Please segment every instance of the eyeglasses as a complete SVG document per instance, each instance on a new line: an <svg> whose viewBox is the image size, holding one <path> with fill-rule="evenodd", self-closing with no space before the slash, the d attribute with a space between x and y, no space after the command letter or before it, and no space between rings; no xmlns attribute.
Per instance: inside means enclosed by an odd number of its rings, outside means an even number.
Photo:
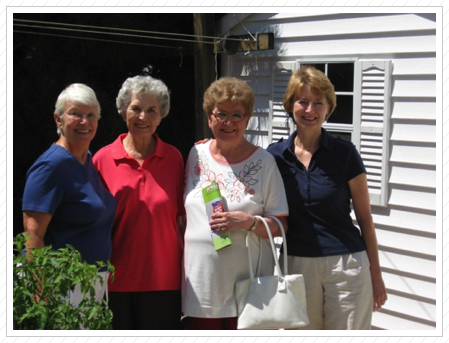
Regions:
<svg viewBox="0 0 449 343"><path fill-rule="evenodd" d="M84 116L87 120L91 121L92 120L97 120L101 117L100 116L94 113L90 112L91 113L82 114L75 112L71 112L73 113L66 113L68 116L74 119L80 121Z"/></svg>
<svg viewBox="0 0 449 343"><path fill-rule="evenodd" d="M222 122L226 121L237 122L241 121L244 117L245 116L239 113L235 113L231 115L229 115L225 113L220 112L216 114L215 113L211 113L217 118L218 121Z"/></svg>

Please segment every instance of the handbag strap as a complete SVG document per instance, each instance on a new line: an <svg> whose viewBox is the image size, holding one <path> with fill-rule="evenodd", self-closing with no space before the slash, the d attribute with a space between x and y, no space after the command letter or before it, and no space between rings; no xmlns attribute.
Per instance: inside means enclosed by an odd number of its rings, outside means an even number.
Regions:
<svg viewBox="0 0 449 343"><path fill-rule="evenodd" d="M283 250L284 270L284 276L288 274L288 263L287 254L288 256L287 249L287 243L285 231L282 222L276 217L272 216L268 217L274 220L278 223L282 235L283 243Z"/></svg>
<svg viewBox="0 0 449 343"><path fill-rule="evenodd" d="M254 216L258 219L264 224L268 234L268 238L270 239L271 248L276 266L277 274L281 277L283 276L281 268L279 264L279 260L278 260L276 251L276 247L274 243L270 228L267 223L265 219L260 216ZM284 274L286 274L287 268L287 256L286 252L287 248L287 244L286 242L284 228L281 222L275 217L270 217L277 221L282 234L284 250ZM249 231L246 237L246 242L248 254L249 270L249 275L252 283L255 281L253 267L252 268L251 257L250 247L251 245L249 239Z"/></svg>

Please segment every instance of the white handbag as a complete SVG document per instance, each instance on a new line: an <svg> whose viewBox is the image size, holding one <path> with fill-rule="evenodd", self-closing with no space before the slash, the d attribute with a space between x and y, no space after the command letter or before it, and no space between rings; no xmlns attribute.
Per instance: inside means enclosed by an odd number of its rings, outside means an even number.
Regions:
<svg viewBox="0 0 449 343"><path fill-rule="evenodd" d="M256 216L266 227L270 241L276 266L277 275L260 277L254 276L250 255L250 243L248 237L250 233L247 233L246 243L248 252L249 266L249 278L242 280L236 282L235 291L238 313L238 329L266 329L295 328L307 325L309 321L307 314L305 286L303 276L301 275L287 275L287 249L285 233L281 222L276 217L269 217L277 221L282 233L283 241L284 267L284 273L282 273L277 256L276 250L271 232L265 219L259 216Z"/></svg>

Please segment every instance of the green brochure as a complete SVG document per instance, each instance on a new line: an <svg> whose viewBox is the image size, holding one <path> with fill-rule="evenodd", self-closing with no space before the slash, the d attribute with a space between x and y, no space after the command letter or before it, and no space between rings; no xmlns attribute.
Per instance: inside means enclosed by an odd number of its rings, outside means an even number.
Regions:
<svg viewBox="0 0 449 343"><path fill-rule="evenodd" d="M221 195L220 191L219 186L215 181L208 186L202 189L203 198L206 206L206 211L209 221L211 220L211 215L216 212L224 212L224 206ZM212 229L211 234L212 240L215 250L219 250L223 248L232 244L231 236L230 232L221 233L217 231Z"/></svg>

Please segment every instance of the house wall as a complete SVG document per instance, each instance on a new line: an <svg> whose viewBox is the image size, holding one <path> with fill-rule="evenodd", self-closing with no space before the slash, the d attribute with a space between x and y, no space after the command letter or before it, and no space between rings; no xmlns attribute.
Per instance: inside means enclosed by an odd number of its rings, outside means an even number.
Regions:
<svg viewBox="0 0 449 343"><path fill-rule="evenodd" d="M434 330L437 324L436 265L436 82L436 16L432 14L319 14L228 14L216 25L220 35L265 32L275 32L275 50L222 55L221 74L242 78L250 84L256 95L255 113L247 129L247 139L265 148L270 142L270 100L282 97L285 90L274 87L273 68L278 64L294 62L302 58L350 58L358 60L370 59L391 60L392 66L389 128L389 148L387 161L388 179L387 207L371 206L379 244L380 260L389 300L382 311L374 314L373 329L403 330Z"/></svg>

